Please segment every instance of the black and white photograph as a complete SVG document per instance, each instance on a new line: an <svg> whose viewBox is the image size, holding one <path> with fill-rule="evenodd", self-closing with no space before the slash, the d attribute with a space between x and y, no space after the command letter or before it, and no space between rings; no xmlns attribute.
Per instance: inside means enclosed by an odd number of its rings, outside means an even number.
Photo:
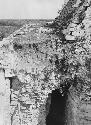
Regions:
<svg viewBox="0 0 91 125"><path fill-rule="evenodd" d="M91 0L0 0L0 125L91 125Z"/></svg>

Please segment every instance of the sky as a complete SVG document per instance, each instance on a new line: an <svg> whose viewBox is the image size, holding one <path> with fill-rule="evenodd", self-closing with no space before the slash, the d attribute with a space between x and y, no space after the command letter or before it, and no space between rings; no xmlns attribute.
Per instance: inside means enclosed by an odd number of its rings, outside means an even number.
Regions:
<svg viewBox="0 0 91 125"><path fill-rule="evenodd" d="M58 14L58 10L61 9L62 6L64 2L64 0L0 0L0 19L55 19L55 18Z"/></svg>

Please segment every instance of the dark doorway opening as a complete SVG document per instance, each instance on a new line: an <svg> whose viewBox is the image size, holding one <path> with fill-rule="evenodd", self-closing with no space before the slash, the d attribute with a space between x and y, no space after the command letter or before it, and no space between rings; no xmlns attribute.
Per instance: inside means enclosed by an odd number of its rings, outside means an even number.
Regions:
<svg viewBox="0 0 91 125"><path fill-rule="evenodd" d="M65 125L66 121L66 116L65 115L66 111L66 107L67 93L63 94L65 95L63 96L58 89L56 90L54 90L51 95L51 102L50 106L49 113L47 116L46 121L46 125Z"/></svg>

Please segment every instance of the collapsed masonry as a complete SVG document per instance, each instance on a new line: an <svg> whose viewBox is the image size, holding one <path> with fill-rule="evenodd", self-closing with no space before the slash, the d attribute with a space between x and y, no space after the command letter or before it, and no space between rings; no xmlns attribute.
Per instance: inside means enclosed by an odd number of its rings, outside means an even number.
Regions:
<svg viewBox="0 0 91 125"><path fill-rule="evenodd" d="M9 124L16 125L46 125L46 117L48 113L46 110L46 102L49 93L58 88L60 88L60 92L64 95L66 91L68 93L67 110L66 112L67 116L66 124L69 125L91 124L91 115L90 110L91 112L90 105L91 88L90 81L91 83L90 68L90 62L91 58L90 57L91 49L90 40L91 38L90 33L91 35L90 27L91 23L90 19L91 15L90 11L91 11L91 0L75 0L73 1L69 0L64 7L60 12L60 16L55 19L54 24L52 24L51 28L41 26L38 24L27 24L17 31L12 34L7 38L3 40L0 44L0 79L1 77L0 84L1 87L0 92L0 106L1 104L0 111L0 121L0 125L11 125ZM83 110L86 111L83 116ZM9 99L11 94L11 100ZM88 103L88 106L85 104Z"/></svg>

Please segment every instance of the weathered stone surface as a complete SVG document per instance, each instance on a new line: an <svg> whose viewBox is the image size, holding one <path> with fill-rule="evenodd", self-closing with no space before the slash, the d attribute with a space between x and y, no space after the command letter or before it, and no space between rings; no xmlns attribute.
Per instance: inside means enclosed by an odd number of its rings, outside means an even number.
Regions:
<svg viewBox="0 0 91 125"><path fill-rule="evenodd" d="M68 93L67 125L71 125L90 124L90 102L91 104L90 94L86 95L91 89L91 84L90 86L91 78L91 71L90 67L91 57L91 47L90 43L91 39L91 34L90 27L91 23L90 19L91 15L91 0L85 0L82 1L78 0L73 1L69 0L65 5L60 13L59 11L59 16L55 19L54 24L54 29L41 26L38 24L27 24L17 31L12 34L7 38L0 42L0 68L3 68L5 70L4 77L3 76L5 82L5 77L11 77L11 81L12 85L11 90L12 94L11 99L11 109L12 125L17 125L21 124L30 125L45 125L46 111L46 103L49 93L50 93L57 88L59 88L63 96L65 92ZM3 88L1 93L4 93L5 89L5 83L3 87L2 82L1 84ZM85 112L83 116L83 111ZM87 106L84 105L87 104Z"/></svg>
<svg viewBox="0 0 91 125"><path fill-rule="evenodd" d="M55 36L50 35L51 30L38 26L38 28L36 28L35 24L31 29L31 24L28 24L7 38L2 41L0 45L0 66L5 70L4 74L6 78L10 78L11 80L11 121L12 125L16 125L21 124L35 125L40 124L45 125L46 121L46 103L48 96L48 94L52 92L52 90L53 90L58 87L58 83L55 78L54 63L54 61L50 61L53 55L54 57L56 52L57 54L55 39L58 39L58 37L54 35ZM53 56L53 60L55 60L55 59ZM21 33L25 32L24 33L24 34ZM50 42L51 39L51 44Z"/></svg>
<svg viewBox="0 0 91 125"><path fill-rule="evenodd" d="M91 38L90 26L91 24L91 10L90 12L91 6L91 1L89 0L85 0L81 1L79 0L73 1L69 0L60 12L58 17L56 18L54 22L55 26L55 31L56 33L62 40L64 51L64 56L66 56L66 60L68 63L68 67L67 71L63 74L66 82L67 83L71 82L72 87L73 85L74 90L70 90L71 95L74 95L74 99L72 102L72 99L69 95L69 99L68 101L70 106L68 108L72 110L68 111L68 114L73 114L68 118L69 122L68 125L75 124L73 125L91 124L90 115L91 115L90 110L90 108L88 113L88 110L87 110L91 104L91 99L88 93L89 93L89 90L91 90L91 83L90 85L91 79L91 69L90 65L91 61L90 62L91 54L91 48L90 50ZM75 95L77 95L78 98L77 103L78 103L76 106L75 100L77 99ZM81 110L81 108L85 113L83 114ZM66 11L64 10L68 9L67 13L65 13ZM70 73L70 80L68 79L69 75ZM69 9L69 3L71 7ZM82 106L86 104L86 107ZM67 76L68 74L68 78Z"/></svg>

